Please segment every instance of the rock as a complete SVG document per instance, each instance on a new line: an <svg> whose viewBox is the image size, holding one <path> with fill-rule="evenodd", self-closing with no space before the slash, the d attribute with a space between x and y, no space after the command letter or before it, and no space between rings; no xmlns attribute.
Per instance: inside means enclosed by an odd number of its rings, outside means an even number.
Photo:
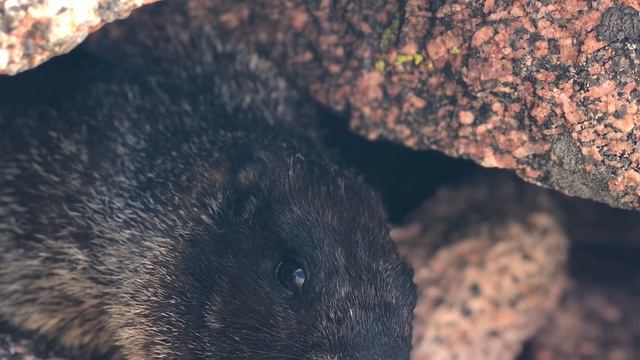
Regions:
<svg viewBox="0 0 640 360"><path fill-rule="evenodd" d="M528 358L535 360L567 359L571 358L590 359L634 360L639 358L640 350L640 296L620 289L614 290L600 286L580 284L574 284L564 297L560 306L554 313L552 317L553 321L546 325L531 342Z"/></svg>
<svg viewBox="0 0 640 360"><path fill-rule="evenodd" d="M479 360L486 359L515 359L528 339L538 332L558 305L566 283L565 267L568 242L557 220L557 214L552 201L543 191L507 178L486 178L476 183L443 188L418 211L407 224L392 231L392 236L415 270L415 280L419 288L420 297L415 313L413 359L461 359Z"/></svg>
<svg viewBox="0 0 640 360"><path fill-rule="evenodd" d="M140 22L150 22L158 26L174 27L174 31L199 31L213 27L229 41L244 44L277 65L288 78L321 102L339 112L349 113L353 130L371 139L384 138L418 149L434 149L455 157L472 159L483 166L510 169L527 181L555 189L570 195L592 199L617 207L640 210L640 92L636 75L638 64L639 4L634 0L533 0L478 1L454 0L343 0L312 3L302 0L219 1L186 0L170 3L112 27L101 35L100 47L111 41L152 41L161 45L164 39L136 30ZM30 41L18 48L35 48ZM56 45L68 50L71 45Z"/></svg>
<svg viewBox="0 0 640 360"><path fill-rule="evenodd" d="M568 194L592 199L623 208L640 209L640 114L638 110L640 91L634 74L638 65L636 26L638 15L636 2L628 0L618 2L577 0L526 1L522 0L469 2L461 0L425 1L347 0L311 5L301 0L264 0L259 2L237 1L191 1L184 11L192 28L213 27L227 31L224 37L251 45L262 55L270 59L301 87L307 89L316 99L338 111L350 111L352 129L372 139L383 137L419 149L435 149L453 156L472 159L484 166L511 169L528 181L556 189Z"/></svg>
<svg viewBox="0 0 640 360"><path fill-rule="evenodd" d="M98 29L107 23L127 16L135 9L143 5L157 0L5 0L0 0L0 74L14 74L36 66L54 56L66 53L82 42L88 34Z"/></svg>

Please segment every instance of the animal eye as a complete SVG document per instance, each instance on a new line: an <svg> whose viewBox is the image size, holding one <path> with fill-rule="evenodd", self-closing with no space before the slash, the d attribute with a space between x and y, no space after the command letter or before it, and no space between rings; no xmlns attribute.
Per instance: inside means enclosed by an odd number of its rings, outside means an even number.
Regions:
<svg viewBox="0 0 640 360"><path fill-rule="evenodd" d="M301 293L306 277L306 273L302 264L295 260L285 260L280 262L276 268L276 275L281 285L290 291L297 293Z"/></svg>

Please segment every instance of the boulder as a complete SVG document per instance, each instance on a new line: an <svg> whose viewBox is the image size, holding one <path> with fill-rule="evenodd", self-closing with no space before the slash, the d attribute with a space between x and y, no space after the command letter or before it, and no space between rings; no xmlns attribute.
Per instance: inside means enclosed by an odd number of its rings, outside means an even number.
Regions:
<svg viewBox="0 0 640 360"><path fill-rule="evenodd" d="M471 159L483 166L510 169L527 181L572 195L603 202L616 207L640 210L640 91L637 76L640 26L639 3L634 0L488 0L471 2L464 0L345 0L310 2L302 0L188 0L171 3L108 29L114 41L136 36L161 44L164 39L136 30L142 20L183 31L201 31L208 28L218 30L227 41L241 43L275 64L291 81L325 105L349 116L352 130L371 139L384 138L417 149L434 149L455 157ZM81 8L90 15L78 16L82 21L70 21L77 10L35 11L52 2L4 0L5 11L0 18L0 72L14 73L73 47L91 30L126 13L147 0L127 1L93 0Z"/></svg>
<svg viewBox="0 0 640 360"><path fill-rule="evenodd" d="M0 0L0 74L7 74L11 75L32 68L57 55L65 54L79 44L91 33L100 28L105 24L121 18L127 17L133 10L143 5L158 0L6 0Z"/></svg>
<svg viewBox="0 0 640 360"><path fill-rule="evenodd" d="M529 185L524 185L512 178L486 177L474 182L461 185L444 187L402 226L394 229L392 235L401 253L407 257L415 272L414 280L419 288L419 300L415 311L413 360L431 359L440 360L454 359L463 360L513 360L522 352L525 343L545 325L559 303L567 282L566 267L568 241L560 224L554 201L542 190Z"/></svg>

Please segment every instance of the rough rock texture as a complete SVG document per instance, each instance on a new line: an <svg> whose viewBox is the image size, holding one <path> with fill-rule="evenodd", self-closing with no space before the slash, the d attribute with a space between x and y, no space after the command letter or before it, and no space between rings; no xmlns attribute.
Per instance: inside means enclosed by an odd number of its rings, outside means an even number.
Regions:
<svg viewBox="0 0 640 360"><path fill-rule="evenodd" d="M228 30L227 37L253 45L260 54L271 59L298 85L309 90L318 100L339 111L350 111L352 129L371 138L383 137L420 149L436 149L453 156L470 158L485 166L512 169L529 181L555 188L569 194L598 200L618 207L640 208L640 118L638 111L637 66L637 29L639 4L633 0L559 0L537 1L513 0L469 2L465 0L431 1L419 0L399 1L377 0L308 2L301 0L262 0L258 1L191 1L186 11L192 30L206 25Z"/></svg>
<svg viewBox="0 0 640 360"><path fill-rule="evenodd" d="M0 0L0 74L14 74L36 66L54 56L68 52L85 39L87 35L109 22L128 16L132 10L143 5L158 0L4 0Z"/></svg>
<svg viewBox="0 0 640 360"><path fill-rule="evenodd" d="M591 198L621 207L640 207L640 115L638 111L636 27L639 4L635 1L493 1L406 1L404 8L392 1L338 1L330 7L304 5L304 1L276 1L287 5L275 6L272 1L261 1L261 6L213 6L211 11L219 15L220 24L253 41L261 52L279 64L301 85L311 90L317 99L339 110L350 109L353 129L371 138L384 137L417 148L437 149L451 155L471 158L483 165L514 169L527 180L553 187L570 194Z"/></svg>
<svg viewBox="0 0 640 360"><path fill-rule="evenodd" d="M640 358L640 296L619 290L614 291L602 287L582 285L578 284L573 286L565 296L560 307L553 313L551 322L541 330L531 343L528 358L536 360L571 359L593 359L632 360Z"/></svg>
<svg viewBox="0 0 640 360"><path fill-rule="evenodd" d="M224 37L247 45L279 66L292 81L335 110L350 113L352 129L372 139L382 137L420 149L436 149L452 156L470 158L484 166L511 169L528 181L550 187L571 195L593 199L618 207L640 209L640 91L637 77L640 23L640 3L636 0L436 0L347 0L310 2L303 0L187 0L168 4L162 9L137 18L190 32L210 26L227 32ZM136 20L112 28L114 39L153 36L143 32L136 33ZM145 39L161 44L163 39Z"/></svg>
<svg viewBox="0 0 640 360"><path fill-rule="evenodd" d="M392 236L415 269L415 280L419 287L420 297L416 310L413 359L514 359L522 350L524 343L540 329L557 306L566 284L565 267L568 242L558 222L553 203L544 191L520 184L512 179L486 178L481 182L443 189L423 206L406 226L394 229Z"/></svg>

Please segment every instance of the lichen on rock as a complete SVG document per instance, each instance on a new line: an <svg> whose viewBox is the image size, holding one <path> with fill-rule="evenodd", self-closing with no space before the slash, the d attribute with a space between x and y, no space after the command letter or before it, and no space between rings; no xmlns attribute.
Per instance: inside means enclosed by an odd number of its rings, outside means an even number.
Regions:
<svg viewBox="0 0 640 360"><path fill-rule="evenodd" d="M214 28L232 41L240 42L277 66L292 82L335 111L349 114L353 130L371 139L384 138L418 149L435 149L451 156L471 159L484 166L510 169L527 181L622 208L640 209L640 100L638 69L640 18L637 0L586 0L516 0L471 2L464 0L357 0L311 3L302 0L218 1L189 0L172 2L142 21L190 31ZM76 27L77 34L71 35L76 11L69 9L53 16L50 9L42 19L34 15L39 8L55 2L3 0L6 11L0 18L0 70L11 74L71 48L95 28L97 19L112 20L148 0L125 1L107 0L84 2L80 13L92 13ZM134 19L110 28L120 39L153 34L135 34ZM100 3L98 11L88 11L93 3ZM164 39L146 39L160 44ZM62 41L67 34L73 41Z"/></svg>

